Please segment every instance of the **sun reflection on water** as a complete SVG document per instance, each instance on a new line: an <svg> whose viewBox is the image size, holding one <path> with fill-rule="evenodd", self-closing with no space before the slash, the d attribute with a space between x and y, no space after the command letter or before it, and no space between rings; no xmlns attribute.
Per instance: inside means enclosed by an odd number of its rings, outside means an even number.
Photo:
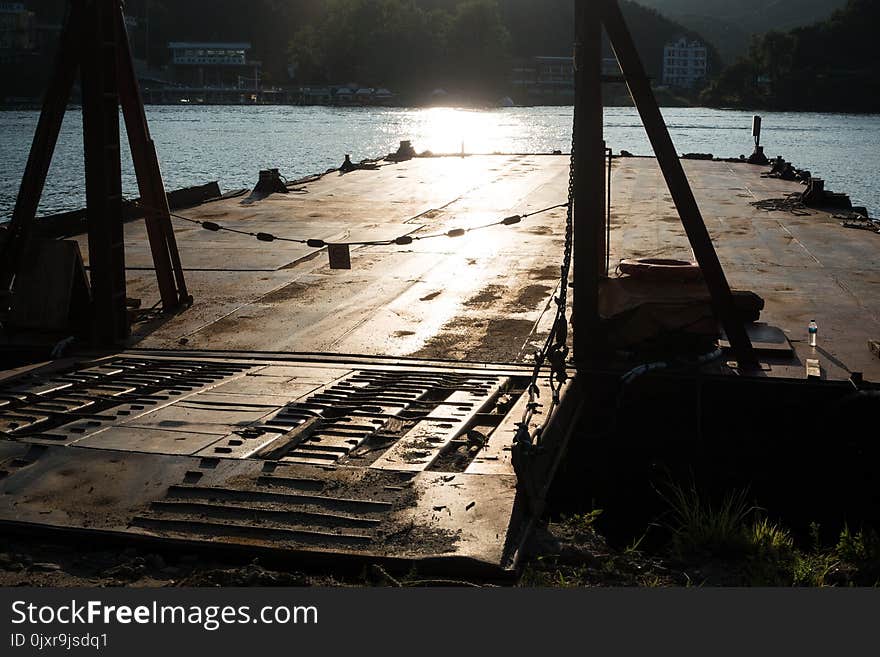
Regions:
<svg viewBox="0 0 880 657"><path fill-rule="evenodd" d="M260 169L279 168L287 178L294 179L338 166L347 152L356 160L391 153L401 140L411 140L416 150L447 154L460 154L463 142L467 154L569 152L571 141L572 107L503 108L480 110L448 108L344 108L281 106L147 106L147 115L159 155L166 186L171 190L219 179L223 191L252 186ZM880 212L880 198L874 182L880 148L879 116L763 112L765 140L772 154L782 153L824 178L831 187L845 187L858 205L867 205L872 213ZM712 110L704 108L666 108L662 109L678 152L705 152L735 157L752 149L751 112ZM81 111L72 107L66 114L40 208L40 214L79 209L85 202L83 188ZM0 219L8 217L14 204L39 115L38 111L0 111ZM652 152L635 108L605 108L606 142L615 149L646 155ZM124 192L137 195L137 186L127 149L123 149Z"/></svg>
<svg viewBox="0 0 880 657"><path fill-rule="evenodd" d="M420 136L420 143L423 148L434 153L490 153L497 150L504 141L505 135L516 129L519 122L503 115L472 110L448 108L431 108L412 117L411 132Z"/></svg>

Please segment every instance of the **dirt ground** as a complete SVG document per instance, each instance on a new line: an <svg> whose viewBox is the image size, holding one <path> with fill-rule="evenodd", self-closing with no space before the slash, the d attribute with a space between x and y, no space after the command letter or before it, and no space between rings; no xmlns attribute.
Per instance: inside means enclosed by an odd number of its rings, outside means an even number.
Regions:
<svg viewBox="0 0 880 657"><path fill-rule="evenodd" d="M461 579L451 572L448 577L420 575L415 569L407 572L390 571L377 564L364 563L339 569L323 568L300 568L294 563L268 563L243 555L233 558L216 555L200 555L184 551L152 551L137 547L111 546L103 550L79 543L65 543L38 537L0 537L0 586L57 587L145 587L286 586L486 586L509 585L535 586L672 586L687 583L687 578L667 568L658 560L612 549L589 525L570 522L541 527L533 538L525 564L519 577L506 582Z"/></svg>
<svg viewBox="0 0 880 657"><path fill-rule="evenodd" d="M103 549L95 549L81 544L53 542L34 537L5 537L0 540L0 586L59 587L110 587L119 586L142 587L205 586L301 586L342 584L327 576L309 575L293 570L276 570L263 567L258 561L226 560L213 557L205 558L192 553L147 551L136 547Z"/></svg>
<svg viewBox="0 0 880 657"><path fill-rule="evenodd" d="M880 547L875 534L850 534L835 546L800 548L784 543L742 553L727 549L697 551L685 556L666 549L645 548L638 539L625 547L611 546L596 526L597 511L548 522L535 531L516 575L503 581L467 578L452 572L440 575L421 573L413 567L405 571L367 562L312 566L300 562L254 559L252 555L197 554L185 551L151 551L142 547L108 546L104 549L75 542L64 543L37 537L0 536L0 586L55 587L332 587L371 586L396 587L455 586L478 587L512 586L566 588L570 587L813 586L823 587L880 586Z"/></svg>

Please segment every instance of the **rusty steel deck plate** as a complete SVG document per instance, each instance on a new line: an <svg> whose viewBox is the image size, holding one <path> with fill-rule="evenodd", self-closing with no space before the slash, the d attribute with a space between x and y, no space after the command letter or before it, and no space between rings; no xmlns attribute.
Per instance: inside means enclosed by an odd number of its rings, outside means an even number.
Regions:
<svg viewBox="0 0 880 657"><path fill-rule="evenodd" d="M50 528L298 553L403 560L450 560L500 572L513 567L525 531L510 450L516 424L521 418L528 372L522 368L388 365L368 362L315 362L140 352L39 367L0 381L0 523L33 528Z"/></svg>

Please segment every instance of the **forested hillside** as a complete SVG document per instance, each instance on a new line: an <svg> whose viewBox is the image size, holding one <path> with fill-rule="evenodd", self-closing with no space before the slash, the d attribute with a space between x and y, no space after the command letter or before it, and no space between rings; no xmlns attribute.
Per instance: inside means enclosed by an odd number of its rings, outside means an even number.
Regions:
<svg viewBox="0 0 880 657"><path fill-rule="evenodd" d="M722 57L729 63L747 52L752 36L774 30L785 31L817 22L828 18L834 10L843 7L847 0L636 0L642 5L653 8L689 28L699 32L714 43Z"/></svg>
<svg viewBox="0 0 880 657"><path fill-rule="evenodd" d="M150 60L155 67L168 61L167 42L174 40L244 40L253 43L252 56L262 61L266 83L276 84L354 81L406 91L440 87L466 91L480 88L493 93L506 85L513 59L538 55L570 55L573 41L573 0L186 0L126 0L126 12L149 24ZM625 0L622 5L650 75L660 78L663 45L681 35L699 36L653 10ZM46 20L59 20L65 0L42 0L30 4ZM712 52L709 65L720 71L719 58Z"/></svg>
<svg viewBox="0 0 880 657"><path fill-rule="evenodd" d="M755 40L748 55L726 70L704 93L704 99L712 105L824 111L880 112L880 53L873 41L880 18L880 4L875 0L849 0L844 8L834 13L828 20L786 32L770 32Z"/></svg>

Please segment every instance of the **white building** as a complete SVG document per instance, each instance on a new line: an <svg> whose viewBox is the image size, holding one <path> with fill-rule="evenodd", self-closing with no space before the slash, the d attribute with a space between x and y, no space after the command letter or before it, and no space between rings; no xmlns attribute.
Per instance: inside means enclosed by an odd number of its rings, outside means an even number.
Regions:
<svg viewBox="0 0 880 657"><path fill-rule="evenodd" d="M708 51L706 45L698 41L690 41L682 36L678 41L666 44L664 48L663 71L663 84L671 87L690 88L694 87L697 82L706 78L708 67Z"/></svg>
<svg viewBox="0 0 880 657"><path fill-rule="evenodd" d="M210 87L220 89L246 88L257 91L261 89L261 62L250 60L247 55L252 46L248 42L170 42L167 47L171 50L171 58L175 81L179 84L191 87Z"/></svg>
<svg viewBox="0 0 880 657"><path fill-rule="evenodd" d="M176 65L246 65L246 52L251 48L251 43L230 43L172 42L167 45L172 52L172 61Z"/></svg>
<svg viewBox="0 0 880 657"><path fill-rule="evenodd" d="M24 4L19 2L0 2L0 50L19 51L29 50L35 47L34 38L34 13L27 10Z"/></svg>

